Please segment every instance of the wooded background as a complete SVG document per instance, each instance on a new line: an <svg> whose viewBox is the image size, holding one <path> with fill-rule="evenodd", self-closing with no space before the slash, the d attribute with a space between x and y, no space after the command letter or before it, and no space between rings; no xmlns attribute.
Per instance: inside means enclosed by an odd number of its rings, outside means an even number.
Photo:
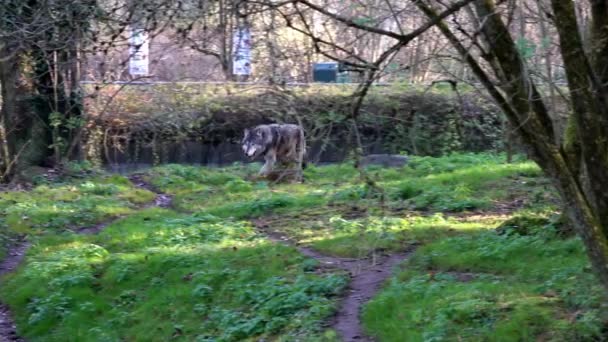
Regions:
<svg viewBox="0 0 608 342"><path fill-rule="evenodd" d="M153 72L157 80L182 80L196 73L196 79L217 80L238 80L231 73L231 37L236 27L247 25L252 28L254 39L254 73L250 80L280 85L285 82L310 80L310 66L313 61L335 60L360 73L362 82L352 93L344 120L351 129L353 145L361 145L360 127L366 97L376 82L402 81L425 84L448 79L450 84L469 83L471 92L492 100L503 113L507 135L517 135L526 147L528 153L554 182L561 195L568 216L579 230L598 276L608 285L608 167L608 3L598 0L581 1L559 0L544 1L504 0L321 1L311 0L206 1L50 0L6 0L0 6L0 83L2 87L1 152L0 172L3 181L9 180L20 168L30 165L60 165L71 158L83 158L83 143L96 127L95 119L84 105L87 98L95 98L103 88L103 82L128 78L124 75L129 28L145 29L154 40L152 48ZM80 80L102 82L86 92Z"/></svg>

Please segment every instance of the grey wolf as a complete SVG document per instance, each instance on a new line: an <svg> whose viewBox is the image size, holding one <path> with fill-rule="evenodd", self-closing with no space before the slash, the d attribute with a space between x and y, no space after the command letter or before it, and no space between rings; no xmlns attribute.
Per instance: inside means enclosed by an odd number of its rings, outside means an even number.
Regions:
<svg viewBox="0 0 608 342"><path fill-rule="evenodd" d="M269 124L267 125L259 125L250 129L245 129L242 141L242 147L243 151L248 158L252 160L260 156L264 156L265 162L259 173L262 176L267 176L272 172L277 161L282 164L295 164L296 181L301 181L304 158L306 151L306 144L304 130L301 126L293 124Z"/></svg>

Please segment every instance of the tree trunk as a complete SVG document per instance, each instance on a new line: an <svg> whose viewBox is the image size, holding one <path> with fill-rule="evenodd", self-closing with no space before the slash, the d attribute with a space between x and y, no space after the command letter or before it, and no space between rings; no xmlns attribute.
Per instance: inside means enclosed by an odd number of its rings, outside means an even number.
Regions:
<svg viewBox="0 0 608 342"><path fill-rule="evenodd" d="M15 163L16 144L15 127L15 118L17 117L18 97L18 88L19 74L18 61L16 57L11 55L6 47L0 50L0 82L2 103L2 107L0 111L0 182L5 182L9 180L13 174Z"/></svg>
<svg viewBox="0 0 608 342"><path fill-rule="evenodd" d="M549 37L549 32L546 21L547 20L546 16L543 11L541 4L537 2L537 11L539 18L539 27L541 35L544 39L542 48L543 48L545 63L545 67L547 75L547 82L549 85L550 98L549 101L549 108L551 112L556 113L557 107L556 101L555 84L553 77L553 60L551 52L551 47L552 43ZM557 114L554 118L558 119Z"/></svg>
<svg viewBox="0 0 608 342"><path fill-rule="evenodd" d="M580 148L580 155L574 159L568 152L569 147L558 143L550 115L541 95L526 69L526 65L498 11L493 0L476 0L473 5L481 23L480 36L487 45L487 59L495 76L500 82L500 89L447 25L443 21L438 24L439 29L467 62L476 75L501 108L526 145L530 148L531 156L552 180L558 190L565 205L568 217L575 226L584 243L594 270L604 287L608 290L608 194L605 190L608 185L608 145L605 141L608 131L607 95L585 55L577 24L573 1L552 0L552 5L561 42L560 46L566 69L573 106L572 123L567 131L570 136L567 140L570 144ZM422 2L417 2L418 7L431 19L438 17L434 9ZM593 39L608 45L608 32L596 30ZM602 60L605 67L608 56L608 50L600 46L596 49L601 52L595 62ZM605 8L596 8L600 16L605 20Z"/></svg>

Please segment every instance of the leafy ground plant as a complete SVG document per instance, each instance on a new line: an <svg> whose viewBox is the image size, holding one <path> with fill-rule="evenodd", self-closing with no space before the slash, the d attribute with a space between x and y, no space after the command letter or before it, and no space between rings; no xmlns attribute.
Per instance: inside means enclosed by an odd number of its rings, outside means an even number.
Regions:
<svg viewBox="0 0 608 342"><path fill-rule="evenodd" d="M82 341L115 340L161 341L172 340L223 341L240 341L256 336L266 336L300 338L320 333L320 322L332 312L334 305L333 299L347 282L341 274L310 274L309 262L292 248L274 244L260 238L247 222L215 219L209 216L186 215L158 209L148 209L112 224L98 236L65 235L42 238L29 253L26 264L18 273L8 278L2 290L3 297L14 308L24 335L33 340L57 341L76 340Z"/></svg>
<svg viewBox="0 0 608 342"><path fill-rule="evenodd" d="M367 330L383 341L434 341L449 340L502 341L522 341L542 339L554 341L584 341L601 340L607 318L603 291L590 271L581 242L575 238L564 240L554 237L530 236L501 236L489 231L472 236L460 236L442 239L420 248L407 266L407 271L400 274L373 300L366 307L363 314Z"/></svg>
<svg viewBox="0 0 608 342"><path fill-rule="evenodd" d="M146 190L135 188L126 177L114 176L102 176L90 179L76 179L65 183L47 184L39 185L31 191L12 191L0 193L0 206L7 229L20 233L39 233L49 230L59 230L89 225L116 216L131 213L136 206L150 201L154 198L154 194Z"/></svg>
<svg viewBox="0 0 608 342"><path fill-rule="evenodd" d="M267 238L280 236L324 255L372 260L378 255L417 249L384 288L364 308L362 316L365 331L380 341L525 341L530 340L571 341L602 340L608 320L605 297L591 273L579 239L559 232L553 218L559 216L560 202L534 164L524 160L505 165L503 155L479 154L457 154L439 158L412 157L409 165L400 169L367 168L377 187L368 187L351 164L311 166L305 170L305 184L275 184L254 178L257 166L236 166L216 169L171 164L149 170L143 178L156 188L173 196L173 209L139 209L137 204L150 199L151 193L136 190L121 176L93 176L60 184L50 183L28 192L0 194L3 227L30 233L34 242L21 268L4 279L0 296L14 310L20 333L33 341L112 341L121 340L162 341L171 340L204 341L336 341L336 333L325 328L349 279L345 273L323 267L294 248L272 242ZM126 216L97 235L78 236L65 229L78 222L94 222L116 215Z"/></svg>

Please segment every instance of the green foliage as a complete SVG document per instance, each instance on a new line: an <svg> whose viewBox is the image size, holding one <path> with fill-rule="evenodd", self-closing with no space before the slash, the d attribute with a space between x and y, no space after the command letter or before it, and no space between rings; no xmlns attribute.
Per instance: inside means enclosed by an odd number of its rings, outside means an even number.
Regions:
<svg viewBox="0 0 608 342"><path fill-rule="evenodd" d="M117 339L162 341L182 335L198 340L237 341L256 336L308 336L320 331L320 324L334 309L332 297L337 295L346 284L343 276L331 274L317 275L308 272L308 262L292 248L269 244L259 238L247 222L222 220L206 215L183 215L159 209L150 209L132 215L111 225L97 237L70 235L44 238L31 250L20 272L10 277L2 288L2 297L14 307L23 333L31 340L62 341L74 339L95 340L102 334L112 341Z"/></svg>
<svg viewBox="0 0 608 342"><path fill-rule="evenodd" d="M67 174L73 177L82 177L93 174L95 170L94 166L88 161L77 162L75 161L71 161L66 164L65 168Z"/></svg>
<svg viewBox="0 0 608 342"><path fill-rule="evenodd" d="M472 191L465 185L461 184L454 187L431 187L414 198L412 203L414 209L433 209L443 211L451 211L456 212L485 207L488 204L486 199L475 198L471 197Z"/></svg>
<svg viewBox="0 0 608 342"><path fill-rule="evenodd" d="M148 191L134 188L126 178L119 176L103 176L84 180L76 178L64 183L49 183L38 186L28 193L15 191L0 193L0 209L8 229L20 233L29 233L35 231L62 230L80 227L93 224L112 217L132 212L133 208L138 204L148 202L154 198L154 194Z"/></svg>
<svg viewBox="0 0 608 342"><path fill-rule="evenodd" d="M306 130L309 143L327 143L330 149L343 150L342 142L350 136L350 99L355 87L347 86L317 86L289 89L287 97L285 92L262 88L240 89L235 92L231 87L207 85L164 85L144 86L122 87L120 93L111 85L97 91L101 99L111 97L110 105L98 108L94 103L89 109L93 115L104 110L103 121L95 121L103 140L122 141L127 135L136 147L150 143L150 137L154 136L154 159L147 162L163 161L171 157L161 146L180 146L185 140L213 144L222 141L239 139L244 129L260 123L275 122L302 122ZM502 121L496 106L466 89L462 89L461 96L440 87L429 91L410 86L395 85L387 87L373 87L364 101L359 122L363 142L381 142L387 152L438 156L458 151L497 151L503 146ZM91 133L90 149L97 147L100 136ZM120 132L122 139L113 139L112 132ZM140 156L137 151L131 158L137 161ZM366 21L370 18L362 17L356 20ZM116 148L127 150L123 144Z"/></svg>
<svg viewBox="0 0 608 342"><path fill-rule="evenodd" d="M367 329L382 340L389 341L403 339L414 341L442 340L456 338L464 340L499 340L504 341L533 340L542 335L556 341L592 340L601 336L602 315L601 304L605 299L602 289L596 279L588 271L589 266L584 254L583 246L578 239L563 240L533 236L499 236L489 231L471 236L460 236L443 239L420 248L407 266L407 270L395 278L386 289L366 306L363 316ZM582 297L576 293L586 293Z"/></svg>
<svg viewBox="0 0 608 342"><path fill-rule="evenodd" d="M333 195L332 198L333 201L340 201L344 202L356 200L359 200L370 197L372 194L369 187L364 185L358 185L360 186L355 186L336 191Z"/></svg>
<svg viewBox="0 0 608 342"><path fill-rule="evenodd" d="M600 339L607 317L604 292L592 274L580 240L559 234L554 217L560 204L536 165L517 157L514 164L505 164L503 154L453 154L439 158L415 157L402 169L368 168L374 186L364 183L352 165L310 166L305 172L305 184L275 184L254 178L258 165L214 169L170 164L147 171L144 179L174 197L173 210L147 209L135 212L136 204L153 199L151 192L133 188L127 179L93 172L58 183L47 181L31 191L0 193L0 229L41 232L20 270L7 276L0 289L0 297L12 307L20 332L32 341L92 340L97 341L136 340L240 341L255 340L299 341L338 341L336 334L323 328L347 282L342 273L320 272L318 261L301 256L294 248L268 242L255 227L287 236L290 240L331 256L366 257L418 247L402 271L364 308L363 322L367 331L381 341L507 340L535 340L576 341ZM129 214L98 234L84 236L63 232L63 228L99 220L121 214Z"/></svg>
<svg viewBox="0 0 608 342"><path fill-rule="evenodd" d="M84 126L86 122L82 116L74 116L67 118L65 114L57 111L49 113L48 116L49 126L53 128L52 133L52 143L48 148L53 148L60 152L60 156L63 158L68 146L66 145L70 142L66 138L62 131L68 131L72 132L76 129Z"/></svg>
<svg viewBox="0 0 608 342"><path fill-rule="evenodd" d="M248 192L253 190L253 188L252 184L241 179L235 179L227 182L224 187L226 191L233 192L231 193L242 192Z"/></svg>
<svg viewBox="0 0 608 342"><path fill-rule="evenodd" d="M318 329L317 325L332 312L333 305L325 297L338 294L345 285L345 278L338 276L329 276L319 280L312 280L308 277L301 276L292 281L278 277L268 279L258 287L246 289L243 294L245 304L251 308L251 314L247 315L237 311L224 310L219 308L209 308L208 316L210 319L204 324L205 328L216 332L215 336L222 340L232 340L237 341L252 336L268 334L275 334L288 327L293 328L294 320L303 322L302 329ZM312 306L315 310L306 310Z"/></svg>
<svg viewBox="0 0 608 342"><path fill-rule="evenodd" d="M550 219L541 215L517 215L507 220L497 227L497 232L507 234L532 235L551 234L556 232L552 228Z"/></svg>
<svg viewBox="0 0 608 342"><path fill-rule="evenodd" d="M407 200L417 196L421 194L424 191L411 182L404 182L400 184L393 188L390 195L392 199L399 200Z"/></svg>

